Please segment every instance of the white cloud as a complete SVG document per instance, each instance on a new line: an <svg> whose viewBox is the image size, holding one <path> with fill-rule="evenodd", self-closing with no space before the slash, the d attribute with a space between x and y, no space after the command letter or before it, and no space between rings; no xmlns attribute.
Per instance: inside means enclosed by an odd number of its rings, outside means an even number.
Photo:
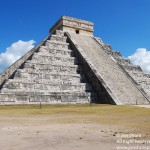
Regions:
<svg viewBox="0 0 150 150"><path fill-rule="evenodd" d="M146 50L148 49L142 48L138 48L140 49L137 49L135 53L128 57L131 61L132 63L136 65L140 65L140 66L144 72L150 72L150 51Z"/></svg>
<svg viewBox="0 0 150 150"><path fill-rule="evenodd" d="M5 52L0 54L0 74L3 71L17 60L22 56L28 51L34 47L35 40L34 42L34 40L26 41L19 40L19 41L13 43L10 47L6 48Z"/></svg>

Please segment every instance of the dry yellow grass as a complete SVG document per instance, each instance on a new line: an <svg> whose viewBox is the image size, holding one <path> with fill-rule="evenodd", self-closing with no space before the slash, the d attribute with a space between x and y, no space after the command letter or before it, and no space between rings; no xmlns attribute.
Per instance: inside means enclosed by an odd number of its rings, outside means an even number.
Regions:
<svg viewBox="0 0 150 150"><path fill-rule="evenodd" d="M49 121L57 123L92 123L103 124L107 126L114 127L116 127L121 130L124 129L124 132L131 132L140 133L145 135L149 138L150 137L149 133L150 129L150 109L137 107L133 106L126 106L104 105L100 105L92 104L92 107L88 104L84 105L42 105L42 109L41 110L39 105L22 105L4 106L0 106L0 116L4 116L21 117L32 117L37 116L41 117L46 115L50 118L46 121ZM52 116L56 116L57 117L52 117Z"/></svg>

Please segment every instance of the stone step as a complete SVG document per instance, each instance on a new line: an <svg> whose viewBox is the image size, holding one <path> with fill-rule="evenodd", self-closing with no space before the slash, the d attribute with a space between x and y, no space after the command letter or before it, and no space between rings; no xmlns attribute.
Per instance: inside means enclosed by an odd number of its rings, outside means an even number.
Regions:
<svg viewBox="0 0 150 150"><path fill-rule="evenodd" d="M150 78L150 73L143 73L144 75L145 76L149 78Z"/></svg>
<svg viewBox="0 0 150 150"><path fill-rule="evenodd" d="M58 91L69 90L79 91L81 90L86 91L86 85L85 83L71 84L59 84L53 83L53 84L51 83L47 84L33 83L35 84L31 83L27 83L15 82L9 82L9 81L5 83L2 89L3 92L3 89L20 89L24 91L29 90L29 91L32 90L36 89L43 90L48 90L50 92Z"/></svg>
<svg viewBox="0 0 150 150"><path fill-rule="evenodd" d="M120 52L118 51L112 51L112 54L114 58L120 58L118 57L122 58L122 56Z"/></svg>
<svg viewBox="0 0 150 150"><path fill-rule="evenodd" d="M131 71L129 70L134 71L142 71L139 65L127 64L122 64L123 68L128 71L128 70Z"/></svg>
<svg viewBox="0 0 150 150"><path fill-rule="evenodd" d="M68 49L69 43L64 42L60 42L48 40L45 42L45 46L52 49L52 48L57 49Z"/></svg>
<svg viewBox="0 0 150 150"><path fill-rule="evenodd" d="M142 88L146 88L150 89L150 81L136 81Z"/></svg>
<svg viewBox="0 0 150 150"><path fill-rule="evenodd" d="M148 88L144 88L144 90L147 94L148 95L150 96L150 89Z"/></svg>
<svg viewBox="0 0 150 150"><path fill-rule="evenodd" d="M150 78L145 77L143 76L144 77L139 76L135 76L131 74L131 77L133 77L135 81L139 83L140 82L149 82L150 80Z"/></svg>
<svg viewBox="0 0 150 150"><path fill-rule="evenodd" d="M149 86L143 85L141 85L139 86L145 90L149 90L150 92L150 84Z"/></svg>
<svg viewBox="0 0 150 150"><path fill-rule="evenodd" d="M127 70L126 71L132 76L143 76L143 72L138 70L137 71Z"/></svg>
<svg viewBox="0 0 150 150"><path fill-rule="evenodd" d="M42 56L37 55L33 55L32 58L32 60L30 61L35 62L44 63L45 62L51 64L55 62L55 63L58 62L59 64L59 62L63 63L67 63L76 64L77 62L77 61L75 57L67 57L54 55L52 56L40 55Z"/></svg>
<svg viewBox="0 0 150 150"><path fill-rule="evenodd" d="M6 80L6 84L7 82L12 83L16 83L14 82L19 83L17 82L21 83L25 83L40 84L49 84L64 85L66 84L71 85L82 84L86 84L86 85L91 83L86 83L76 82L72 82L73 80L72 81L68 81L64 80L64 81L59 80L55 81L52 81L48 79L41 79L37 80L35 79L21 78L12 78L14 79L10 79Z"/></svg>
<svg viewBox="0 0 150 150"><path fill-rule="evenodd" d="M146 85L150 85L150 80L138 80L136 81L140 84Z"/></svg>
<svg viewBox="0 0 150 150"><path fill-rule="evenodd" d="M80 92L84 92L88 93L89 92L78 90L69 90L71 89L67 90L51 90L51 91L43 89L29 89L27 88L26 90L22 89L14 89L2 88L2 90L0 92L2 94L13 94L17 93L18 95L18 93L33 94L44 94L48 95L52 93L63 93L61 92L66 93Z"/></svg>
<svg viewBox="0 0 150 150"><path fill-rule="evenodd" d="M32 59L33 58L37 59L36 58L44 57L49 58L54 57L58 58L57 57L59 58L70 59L77 59L73 56L70 56L73 54L70 53L66 55L65 53L65 55L60 53L61 54L54 54L47 52L37 52L39 53L35 53L32 55ZM59 51L60 51L60 50L59 49ZM71 51L70 50L70 52L71 52Z"/></svg>
<svg viewBox="0 0 150 150"><path fill-rule="evenodd" d="M114 58L118 61L117 62L123 65L125 64L126 65L130 64L130 59L126 58L121 57L123 58L118 57Z"/></svg>
<svg viewBox="0 0 150 150"><path fill-rule="evenodd" d="M10 94L0 94L0 104L13 104L11 103L20 104L29 104L43 103L45 102L46 104L50 103L51 104L73 103L89 103L90 99L88 95L85 93L79 92L75 92L73 93L52 93L48 95L43 95L36 93L38 94L33 93L33 94L24 93Z"/></svg>
<svg viewBox="0 0 150 150"><path fill-rule="evenodd" d="M64 36L64 31L60 30L56 30L56 35L63 36Z"/></svg>
<svg viewBox="0 0 150 150"><path fill-rule="evenodd" d="M72 50L66 49L53 49L55 48L51 49L45 46L42 46L38 49L40 50L36 53L33 54L37 55L42 56L40 55L46 56L44 55L48 56L52 56L54 55L61 56L68 56L69 57L74 55Z"/></svg>
<svg viewBox="0 0 150 150"><path fill-rule="evenodd" d="M0 94L9 94L24 95L66 95L64 94L68 95L69 93L69 95L73 94L71 95L78 94L76 95L81 94L83 94L89 96L87 97L91 97L91 93L83 91L73 91L67 90L63 91L65 90L61 91L57 91L51 92L53 91L38 90L39 89L24 91L20 89L18 90L12 89L8 89L8 91L2 90L4 91L0 91Z"/></svg>
<svg viewBox="0 0 150 150"><path fill-rule="evenodd" d="M76 65L64 64L66 65L62 64L58 64L56 65L50 64L52 65L47 64L35 63L31 63L27 62L24 64L24 68L22 70L26 69L29 70L27 69L32 70L36 70L38 72L45 73L43 72L52 73L50 72L54 73L56 72L57 74L59 70L60 74L61 72L68 73L66 72L71 73L75 73L76 71L77 70L81 70L79 69L81 68Z"/></svg>
<svg viewBox="0 0 150 150"><path fill-rule="evenodd" d="M68 62L64 60L63 62L63 59L61 59L57 58L59 59L54 61L46 60L45 61L40 59L38 60L33 60L35 59L25 61L29 63L39 64L40 62L40 64L51 65L61 65L61 64L65 65L69 64L70 65L74 65L78 63L76 60L70 59L70 62L68 58ZM54 57L53 59L55 59Z"/></svg>
<svg viewBox="0 0 150 150"><path fill-rule="evenodd" d="M69 50L68 51L66 50L63 51L63 50L50 49L46 51L40 51L37 53L33 53L38 55L40 56L44 55L43 56L47 55L45 56L51 56L55 55L60 56L73 57L74 57L74 55L73 51Z"/></svg>
<svg viewBox="0 0 150 150"><path fill-rule="evenodd" d="M50 40L60 42L66 42L67 37L60 35L51 35L50 38Z"/></svg>
<svg viewBox="0 0 150 150"><path fill-rule="evenodd" d="M15 74L14 78L21 78L34 79L38 79L36 80L43 79L47 79L55 81L59 80L62 81L66 81L64 80L68 81L72 81L73 79L73 82L78 82L76 83L80 82L81 75L77 74L62 74L64 73L59 74L55 74L49 73L51 74L39 73L30 73L17 71Z"/></svg>
<svg viewBox="0 0 150 150"><path fill-rule="evenodd" d="M35 73L54 73L52 74L66 73L66 74L69 73L74 74L72 73L77 74L77 71L80 71L78 70L80 69L76 70L78 69L76 68L71 68L67 67L65 68L57 69L57 70L52 68L50 69L45 69L41 68L37 69L30 68L26 68L20 69L23 71L21 72ZM19 68L18 70L20 70Z"/></svg>
<svg viewBox="0 0 150 150"><path fill-rule="evenodd" d="M133 76L134 76L138 78L144 78L142 77L149 79L150 81L150 75L148 74L146 74L142 72L128 72Z"/></svg>

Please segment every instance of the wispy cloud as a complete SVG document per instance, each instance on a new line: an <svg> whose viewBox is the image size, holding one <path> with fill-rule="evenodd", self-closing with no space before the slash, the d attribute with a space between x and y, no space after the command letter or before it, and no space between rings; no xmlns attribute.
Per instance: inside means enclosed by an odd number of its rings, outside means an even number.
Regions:
<svg viewBox="0 0 150 150"><path fill-rule="evenodd" d="M12 43L10 47L6 48L5 52L0 54L0 74L3 71L17 60L22 56L28 51L34 47L35 40L34 42L34 40L26 41L19 40L19 41Z"/></svg>
<svg viewBox="0 0 150 150"><path fill-rule="evenodd" d="M136 50L135 53L128 57L131 61L132 63L136 65L140 65L140 66L144 72L150 72L150 51L149 51L145 48L140 48Z"/></svg>

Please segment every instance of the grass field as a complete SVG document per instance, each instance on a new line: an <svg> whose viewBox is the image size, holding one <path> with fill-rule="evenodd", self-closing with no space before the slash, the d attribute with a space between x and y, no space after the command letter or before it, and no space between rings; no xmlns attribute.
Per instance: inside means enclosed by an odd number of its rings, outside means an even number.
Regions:
<svg viewBox="0 0 150 150"><path fill-rule="evenodd" d="M82 122L102 124L109 126L116 126L120 129L124 128L126 131L145 134L148 138L150 137L149 133L150 129L150 109L137 107L133 106L125 106L105 105L101 105L93 104L92 104L91 108L89 104L83 105L42 105L42 106L41 110L39 105L22 105L4 106L0 106L0 116L10 116L21 117L29 116L27 117L36 116L48 116L50 117L54 115L58 116L59 114L59 117L54 117L51 119L55 122L60 123L82 123Z"/></svg>

